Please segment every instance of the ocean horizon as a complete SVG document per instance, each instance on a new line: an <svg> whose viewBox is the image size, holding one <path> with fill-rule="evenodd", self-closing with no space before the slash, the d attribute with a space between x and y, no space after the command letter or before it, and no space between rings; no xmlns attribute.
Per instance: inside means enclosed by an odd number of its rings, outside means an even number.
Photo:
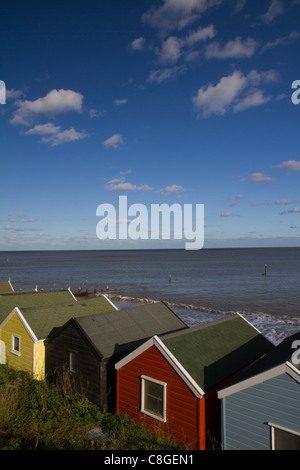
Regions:
<svg viewBox="0 0 300 470"><path fill-rule="evenodd" d="M188 325L192 326L238 312L246 318L273 342L277 343L300 329L300 247L268 247L266 248L204 248L198 251L173 248L163 249L73 250L48 250L0 251L0 278L2 282L10 278L15 291L32 289L51 290L70 288L74 293L79 290L107 294L119 309L145 302L165 301Z"/></svg>

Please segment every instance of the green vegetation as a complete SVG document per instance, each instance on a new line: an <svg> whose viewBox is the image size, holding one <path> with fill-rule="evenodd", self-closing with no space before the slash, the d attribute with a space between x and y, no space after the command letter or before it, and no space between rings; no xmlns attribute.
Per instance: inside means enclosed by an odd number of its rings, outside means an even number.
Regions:
<svg viewBox="0 0 300 470"><path fill-rule="evenodd" d="M151 432L142 426L137 427L133 420L124 415L117 415L106 412L101 412L98 407L79 394L73 391L67 381L61 386L50 384L45 381L35 381L27 373L14 370L9 368L5 365L0 365L0 450L53 450L57 449L66 450L143 450L164 450L180 449L175 443L158 433ZM105 435L101 438L89 437L89 431L100 427Z"/></svg>

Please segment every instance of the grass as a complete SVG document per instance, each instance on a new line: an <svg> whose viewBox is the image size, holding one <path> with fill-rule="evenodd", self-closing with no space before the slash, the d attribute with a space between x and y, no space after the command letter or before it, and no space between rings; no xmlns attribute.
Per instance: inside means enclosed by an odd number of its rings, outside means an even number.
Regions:
<svg viewBox="0 0 300 470"><path fill-rule="evenodd" d="M143 426L136 426L133 420L124 415L116 415L112 413L102 412L95 404L90 402L83 396L73 391L66 381L63 387L43 381L35 381L27 373L9 368L5 365L0 365L0 450L7 450L146 450L180 450L179 446L171 440L160 434L148 430ZM109 436L101 439L94 439L88 436L88 431L100 427Z"/></svg>

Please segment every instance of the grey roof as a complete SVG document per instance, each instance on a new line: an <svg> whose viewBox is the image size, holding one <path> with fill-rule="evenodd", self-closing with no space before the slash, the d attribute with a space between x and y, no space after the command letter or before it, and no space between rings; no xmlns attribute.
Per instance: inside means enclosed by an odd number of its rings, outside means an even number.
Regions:
<svg viewBox="0 0 300 470"><path fill-rule="evenodd" d="M147 339L155 335L188 328L186 324L163 302L148 304L103 314L87 316L74 319L94 347L102 357L107 358L115 354L119 355L136 347Z"/></svg>

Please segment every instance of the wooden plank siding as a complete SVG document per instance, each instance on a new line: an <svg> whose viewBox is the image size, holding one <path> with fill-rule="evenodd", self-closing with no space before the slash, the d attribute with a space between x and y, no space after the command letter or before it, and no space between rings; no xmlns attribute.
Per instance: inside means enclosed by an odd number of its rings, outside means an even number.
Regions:
<svg viewBox="0 0 300 470"><path fill-rule="evenodd" d="M42 341L38 341L34 343L33 348L34 346L34 360L33 371L33 375L36 380L44 380L45 378L45 342L43 339Z"/></svg>
<svg viewBox="0 0 300 470"><path fill-rule="evenodd" d="M291 377L286 373L226 397L222 399L223 417L223 441L225 450L271 450L271 430L268 423L272 423L295 432L300 433L300 385Z"/></svg>
<svg viewBox="0 0 300 470"><path fill-rule="evenodd" d="M24 370L33 374L34 358L34 352L33 341L28 332L19 318L15 311L1 329L1 340L5 343L6 357L6 361L7 365L15 369ZM20 356L12 352L12 335L18 335L20 338Z"/></svg>
<svg viewBox="0 0 300 470"><path fill-rule="evenodd" d="M117 371L117 413L126 414L131 417L138 423L142 423L147 427L154 430L161 429L165 434L169 434L178 442L182 445L187 445L193 448L200 449L204 445L204 438L200 443L199 428L199 416L204 408L204 398L198 399L191 391L155 346L152 346L137 357L125 365ZM141 403L141 369L145 376L167 383L166 398L166 422L162 422L145 414L140 411Z"/></svg>
<svg viewBox="0 0 300 470"><path fill-rule="evenodd" d="M62 379L65 373L73 380L79 392L83 393L87 398L101 406L100 381L100 358L96 356L92 348L90 348L87 341L83 337L81 332L72 321L66 327L61 329L60 334L52 338L52 340L46 343L46 369L47 377L52 380ZM79 372L70 372L69 355L70 352L74 352L76 355L77 368Z"/></svg>

